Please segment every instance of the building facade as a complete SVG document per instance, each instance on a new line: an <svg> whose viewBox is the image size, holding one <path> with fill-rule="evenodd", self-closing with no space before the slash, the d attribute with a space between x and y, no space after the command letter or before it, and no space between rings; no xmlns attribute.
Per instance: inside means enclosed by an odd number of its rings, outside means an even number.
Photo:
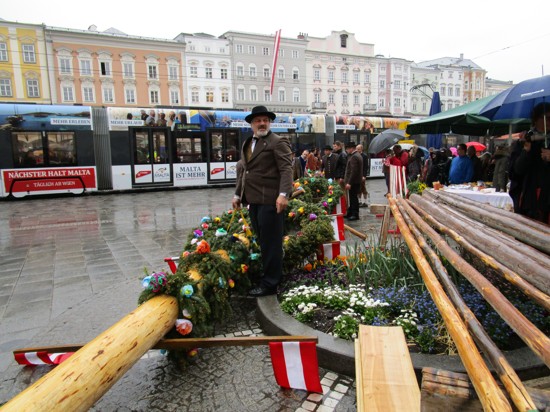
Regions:
<svg viewBox="0 0 550 412"><path fill-rule="evenodd" d="M19 23L0 22L0 97L1 101L17 103L26 102L40 104L48 104L53 102L52 98L49 73L50 69L48 58L48 49L43 26Z"/></svg>
<svg viewBox="0 0 550 412"><path fill-rule="evenodd" d="M446 57L418 63L399 58L374 55L374 44L358 42L353 33L333 30L328 37L318 38L301 33L295 38L282 37L274 68L274 34L269 35L231 31L218 37L203 33L190 34L182 33L172 40L130 36L113 28L100 32L95 26L82 30L0 21L0 100L6 102L152 107L158 106L215 108L249 110L260 103L277 112L313 113L344 116L355 115L414 117L428 115L433 91L440 91L443 111L500 91L511 86L511 82L486 81L486 71L469 59Z"/></svg>

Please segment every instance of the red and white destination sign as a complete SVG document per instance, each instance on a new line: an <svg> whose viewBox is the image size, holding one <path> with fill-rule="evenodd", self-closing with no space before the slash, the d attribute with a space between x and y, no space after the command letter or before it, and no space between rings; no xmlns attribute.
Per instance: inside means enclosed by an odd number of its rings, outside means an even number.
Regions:
<svg viewBox="0 0 550 412"><path fill-rule="evenodd" d="M7 195L11 192L14 196L18 197L22 195L31 194L62 193L70 192L81 193L84 189L88 191L97 189L96 167L66 167L64 168L24 169L7 169L2 171L4 195Z"/></svg>

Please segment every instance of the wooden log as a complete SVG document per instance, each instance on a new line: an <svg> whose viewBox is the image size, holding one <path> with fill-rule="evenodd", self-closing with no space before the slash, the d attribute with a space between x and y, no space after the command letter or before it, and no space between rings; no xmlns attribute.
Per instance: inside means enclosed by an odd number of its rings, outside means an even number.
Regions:
<svg viewBox="0 0 550 412"><path fill-rule="evenodd" d="M141 356L161 339L174 325L178 315L178 306L176 298L166 295L161 295L150 299L83 347L61 364L16 396L2 407L2 412L15 411L53 411L57 410L72 411L87 411L138 360Z"/></svg>
<svg viewBox="0 0 550 412"><path fill-rule="evenodd" d="M500 292L487 281L479 272L463 259L409 206L406 201L398 200L397 202L403 216L409 227L414 234L425 255L429 257L433 267L454 305L459 311L464 321L482 350L486 355L497 372L500 379L518 410L522 411L535 409L535 405L521 381L498 347L491 339L481 324L463 300L456 286L451 280L439 257L424 239L422 233L427 234L442 254L451 264L483 293L487 294L486 287L496 297L501 296ZM511 311L517 310L502 296L504 307L507 303ZM533 334L537 333L545 337L533 324ZM531 329L526 332L531 334Z"/></svg>
<svg viewBox="0 0 550 412"><path fill-rule="evenodd" d="M484 264L494 269L500 274L509 282L520 290L528 297L532 299L546 309L550 311L550 297L546 294L535 287L512 270L498 261L494 258L473 245L458 232L449 228L446 224L441 223L435 219L422 208L414 203L406 203L412 206L419 215L440 233L444 233L451 238L473 256L477 256Z"/></svg>
<svg viewBox="0 0 550 412"><path fill-rule="evenodd" d="M402 328L394 326L386 327L360 325L358 337L355 344L356 373L357 381L357 411L408 411L412 412L420 410L420 391Z"/></svg>
<svg viewBox="0 0 550 412"><path fill-rule="evenodd" d="M460 357L482 403L485 411L512 411L511 406L500 389L492 376L459 314L448 298L441 286L404 220L394 199L390 198L389 202L394 217L417 265L425 284L444 321L448 331L456 345Z"/></svg>
<svg viewBox="0 0 550 412"><path fill-rule="evenodd" d="M251 346L266 345L272 342L285 342L308 341L318 342L318 337L284 335L286 336L260 336L234 337L190 338L162 339L150 349L182 350L186 349L228 346ZM82 348L85 345L73 344L61 345L20 348L13 351L14 354L34 352L61 353L74 352Z"/></svg>
<svg viewBox="0 0 550 412"><path fill-rule="evenodd" d="M444 202L466 213L471 217L489 226L502 231L531 246L550 254L550 226L546 225L542 223L508 211L486 204L481 203L446 191L428 191L427 194L432 196L436 199Z"/></svg>
<svg viewBox="0 0 550 412"><path fill-rule="evenodd" d="M483 230L483 226L475 227L462 221L459 214L441 204L435 205L421 196L413 195L409 198L428 214L440 222L459 233L476 247L483 250L517 273L525 280L531 283L544 293L550 294L550 258L535 249L516 241L515 247L511 246L506 240L504 236L498 236L495 230L490 235L486 234L488 229ZM547 263L540 263L545 259Z"/></svg>
<svg viewBox="0 0 550 412"><path fill-rule="evenodd" d="M427 412L470 411L480 411L482 406L466 374L447 371L429 367L424 367L422 371L421 396L421 410ZM550 392L538 389L527 387L530 397L533 399L535 406L532 410L548 411L550 407Z"/></svg>
<svg viewBox="0 0 550 412"><path fill-rule="evenodd" d="M349 232L363 240L365 240L367 239L367 235L362 233L355 229L347 225L344 225L344 229L348 230Z"/></svg>

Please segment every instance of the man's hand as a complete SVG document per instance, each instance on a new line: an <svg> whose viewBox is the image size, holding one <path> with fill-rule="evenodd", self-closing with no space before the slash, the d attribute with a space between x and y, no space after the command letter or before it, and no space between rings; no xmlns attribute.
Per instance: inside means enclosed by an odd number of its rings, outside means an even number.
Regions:
<svg viewBox="0 0 550 412"><path fill-rule="evenodd" d="M288 201L289 202L287 197L282 195L279 195L276 201L276 205L277 213L280 213L284 211L288 205Z"/></svg>
<svg viewBox="0 0 550 412"><path fill-rule="evenodd" d="M240 209L241 205L241 200L238 198L234 197L232 201L232 205L233 209Z"/></svg>

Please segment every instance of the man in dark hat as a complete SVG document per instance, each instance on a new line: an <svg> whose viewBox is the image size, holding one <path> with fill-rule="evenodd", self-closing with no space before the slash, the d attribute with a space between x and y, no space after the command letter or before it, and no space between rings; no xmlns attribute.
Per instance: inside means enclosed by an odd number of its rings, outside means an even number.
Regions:
<svg viewBox="0 0 550 412"><path fill-rule="evenodd" d="M288 197L291 193L293 184L292 175L292 155L290 143L287 137L279 136L271 132L270 124L277 116L262 106L256 106L245 119L250 124L254 134L244 142L242 149L242 172L236 183L236 189L232 204L235 209L241 208L241 204L248 204L251 222L260 244L264 274L261 279L259 285L250 290L249 295L255 297L275 294L282 277L283 261L283 235L284 211L288 204Z"/></svg>
<svg viewBox="0 0 550 412"><path fill-rule="evenodd" d="M345 148L348 155L348 161L346 166L344 179L345 189L349 191L348 193L349 203L346 218L351 221L358 220L359 218L359 202L358 198L363 175L363 160L360 153L356 149L356 142L351 141L345 144Z"/></svg>
<svg viewBox="0 0 550 412"><path fill-rule="evenodd" d="M321 169L324 174L325 178L329 179L333 179L335 177L335 173L337 164L338 156L332 152L333 148L329 145L324 147L324 155L322 158L322 164Z"/></svg>

